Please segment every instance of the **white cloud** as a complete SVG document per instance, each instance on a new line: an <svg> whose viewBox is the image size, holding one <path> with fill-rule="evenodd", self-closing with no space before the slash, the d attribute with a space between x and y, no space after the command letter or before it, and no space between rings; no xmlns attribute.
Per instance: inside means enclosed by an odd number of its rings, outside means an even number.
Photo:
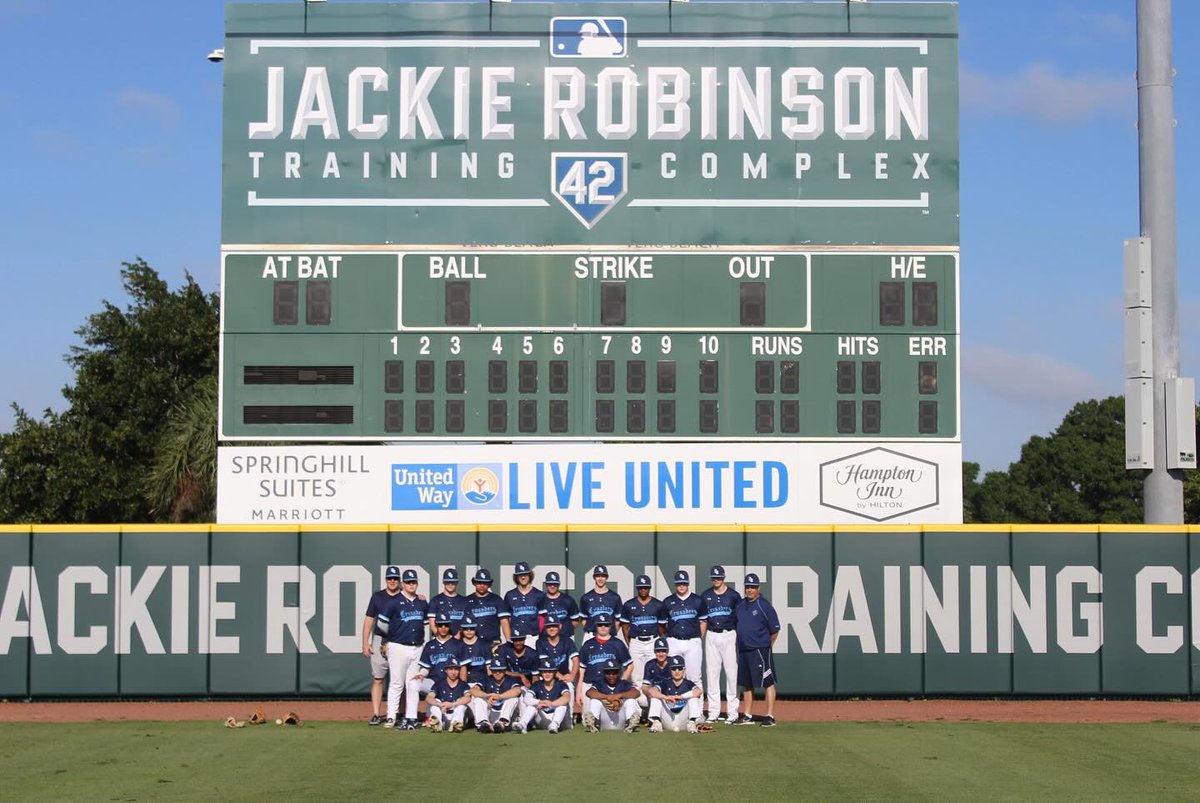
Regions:
<svg viewBox="0 0 1200 803"><path fill-rule="evenodd" d="M1136 112L1136 85L1134 78L1094 72L1069 75L1063 73L1053 65L1035 62L1017 74L988 74L963 66L960 75L961 96L964 113L982 116L1015 116L1053 125L1073 125L1099 116L1122 115L1134 119Z"/></svg>
<svg viewBox="0 0 1200 803"><path fill-rule="evenodd" d="M1084 368L1048 355L1017 353L993 346L976 346L963 349L962 362L963 377L994 395L1014 402L1056 406L1065 410L1080 400L1109 396L1115 391L1109 389L1103 380Z"/></svg>
<svg viewBox="0 0 1200 803"><path fill-rule="evenodd" d="M113 99L114 104L118 109L146 115L156 120L164 127L174 127L178 122L180 114L179 108L175 101L164 95L139 87L125 87L117 92Z"/></svg>

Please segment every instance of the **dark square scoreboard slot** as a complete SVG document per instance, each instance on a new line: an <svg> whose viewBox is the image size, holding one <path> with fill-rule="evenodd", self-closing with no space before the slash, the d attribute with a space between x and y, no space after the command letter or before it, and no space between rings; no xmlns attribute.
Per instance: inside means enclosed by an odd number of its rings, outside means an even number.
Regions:
<svg viewBox="0 0 1200 803"><path fill-rule="evenodd" d="M784 400L780 402L780 432L787 434L795 434L799 433L800 427L799 404L799 400Z"/></svg>
<svg viewBox="0 0 1200 803"><path fill-rule="evenodd" d="M936 326L938 322L937 282L914 282L912 304L913 326Z"/></svg>
<svg viewBox="0 0 1200 803"><path fill-rule="evenodd" d="M417 360L416 366L415 389L417 393L433 393L435 389L435 363L431 360Z"/></svg>
<svg viewBox="0 0 1200 803"><path fill-rule="evenodd" d="M608 281L601 283L600 304L600 323L604 326L624 326L626 322L626 284L622 282L614 282Z"/></svg>
<svg viewBox="0 0 1200 803"><path fill-rule="evenodd" d="M457 394L461 394L465 392L465 364L463 360L448 360L445 365L445 388L447 393Z"/></svg>
<svg viewBox="0 0 1200 803"><path fill-rule="evenodd" d="M865 394L879 394L881 391L881 363L878 361L864 361L862 364L862 392Z"/></svg>
<svg viewBox="0 0 1200 803"><path fill-rule="evenodd" d="M626 406L626 428L628 433L642 433L645 431L646 419L646 413L645 400L638 399L636 400L628 400Z"/></svg>
<svg viewBox="0 0 1200 803"><path fill-rule="evenodd" d="M615 393L615 360L598 360L595 365L595 389L597 393Z"/></svg>
<svg viewBox="0 0 1200 803"><path fill-rule="evenodd" d="M755 404L755 432L765 434L774 432L774 402L770 400L758 400Z"/></svg>
<svg viewBox="0 0 1200 803"><path fill-rule="evenodd" d="M781 393L788 394L798 394L800 389L799 376L799 366L798 361L782 361L780 364L780 380L779 389Z"/></svg>
<svg viewBox="0 0 1200 803"><path fill-rule="evenodd" d="M610 433L614 432L615 426L615 402L611 399L601 399L596 401L595 406L595 430L600 433Z"/></svg>
<svg viewBox="0 0 1200 803"><path fill-rule="evenodd" d="M856 403L851 400L838 400L836 407L836 426L838 434L851 434L856 432Z"/></svg>
<svg viewBox="0 0 1200 803"><path fill-rule="evenodd" d="M445 402L445 428L448 433L460 433L464 432L465 426L465 402L460 399L452 399Z"/></svg>
<svg viewBox="0 0 1200 803"><path fill-rule="evenodd" d="M676 393L676 362L673 360L659 360L656 367L657 373L657 380L656 385L658 393Z"/></svg>
<svg viewBox="0 0 1200 803"><path fill-rule="evenodd" d="M760 360L755 362L755 389L757 394L769 394L773 393L775 388L774 373L775 367L773 361L764 361Z"/></svg>
<svg viewBox="0 0 1200 803"><path fill-rule="evenodd" d="M243 371L243 384L248 385L354 385L354 366L244 366Z"/></svg>
<svg viewBox="0 0 1200 803"><path fill-rule="evenodd" d="M862 432L866 434L877 434L881 432L881 402L878 400L864 400L862 403Z"/></svg>
<svg viewBox="0 0 1200 803"><path fill-rule="evenodd" d="M671 399L661 399L657 401L657 432L665 434L674 433L676 429L676 402Z"/></svg>
<svg viewBox="0 0 1200 803"><path fill-rule="evenodd" d="M644 360L631 360L626 363L626 391L629 393L645 393L646 389L646 365Z"/></svg>
<svg viewBox="0 0 1200 803"><path fill-rule="evenodd" d="M568 400L564 399L551 399L549 403L550 425L550 433L564 433L568 432L569 426L569 415Z"/></svg>
<svg viewBox="0 0 1200 803"><path fill-rule="evenodd" d="M936 434L938 430L938 401L927 400L925 401L920 401L918 410L919 418L919 432L922 434Z"/></svg>
<svg viewBox="0 0 1200 803"><path fill-rule="evenodd" d="M299 282L294 280L275 280L273 287L273 324L278 325L294 325L298 323L299 301Z"/></svg>
<svg viewBox="0 0 1200 803"><path fill-rule="evenodd" d="M404 390L404 361L400 360L389 360L385 362L384 371L385 375L384 380L384 388L386 393L402 393Z"/></svg>
<svg viewBox="0 0 1200 803"><path fill-rule="evenodd" d="M706 399L699 402L699 429L701 433L711 434L719 432L719 406L717 400L712 400Z"/></svg>
<svg viewBox="0 0 1200 803"><path fill-rule="evenodd" d="M518 391L523 394L528 394L537 393L538 387L538 365L536 360L520 360L518 366Z"/></svg>
<svg viewBox="0 0 1200 803"><path fill-rule="evenodd" d="M430 433L434 431L435 421L434 408L434 404L433 400L427 399L423 399L415 401L415 430L419 433Z"/></svg>
<svg viewBox="0 0 1200 803"><path fill-rule="evenodd" d="M348 425L354 423L354 409L352 405L248 405L243 407L243 424L329 424Z"/></svg>
<svg viewBox="0 0 1200 803"><path fill-rule="evenodd" d="M905 284L901 282L881 282L879 289L879 322L881 326L900 326L904 325Z"/></svg>
<svg viewBox="0 0 1200 803"><path fill-rule="evenodd" d="M565 360L551 360L549 363L549 387L550 393L561 394L569 393L569 363Z"/></svg>
<svg viewBox="0 0 1200 803"><path fill-rule="evenodd" d="M740 287L740 322L742 326L765 326L766 290L765 282L741 282Z"/></svg>
<svg viewBox="0 0 1200 803"><path fill-rule="evenodd" d="M508 389L507 378L507 360L490 360L488 364L488 391L493 394L502 393L506 393Z"/></svg>
<svg viewBox="0 0 1200 803"><path fill-rule="evenodd" d="M856 364L852 361L837 361L837 376L836 385L837 393L842 394L850 394L856 392Z"/></svg>
<svg viewBox="0 0 1200 803"><path fill-rule="evenodd" d="M507 418L507 401L502 399L490 399L488 403L488 431L491 433L505 433L508 427Z"/></svg>
<svg viewBox="0 0 1200 803"><path fill-rule="evenodd" d="M938 378L937 363L930 361L923 361L918 363L918 388L919 394L927 395L936 394L938 391Z"/></svg>
<svg viewBox="0 0 1200 803"><path fill-rule="evenodd" d="M444 310L445 318L445 324L451 326L461 326L470 324L470 283L466 281L447 281L445 285Z"/></svg>
<svg viewBox="0 0 1200 803"><path fill-rule="evenodd" d="M403 402L400 400L386 400L384 403L384 431L390 433L398 433L403 431Z"/></svg>
<svg viewBox="0 0 1200 803"><path fill-rule="evenodd" d="M518 410L518 428L520 433L533 433L537 432L538 426L538 420L537 401L533 399L523 399L519 401Z"/></svg>
<svg viewBox="0 0 1200 803"><path fill-rule="evenodd" d="M309 280L306 284L306 323L310 325L328 325L331 320L331 282L327 280Z"/></svg>
<svg viewBox="0 0 1200 803"><path fill-rule="evenodd" d="M717 393L719 390L719 365L717 361L713 360L701 360L699 363L699 389L701 393Z"/></svg>

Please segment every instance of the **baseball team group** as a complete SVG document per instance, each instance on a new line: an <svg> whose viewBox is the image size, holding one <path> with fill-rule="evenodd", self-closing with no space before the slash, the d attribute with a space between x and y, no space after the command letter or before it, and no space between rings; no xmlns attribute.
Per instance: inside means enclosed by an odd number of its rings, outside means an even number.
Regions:
<svg viewBox="0 0 1200 803"><path fill-rule="evenodd" d="M538 728L555 734L579 721L587 731L616 730L631 732L647 721L649 731L711 732L715 723L773 727L776 680L772 648L781 628L775 609L760 593L760 578L752 572L744 577L742 595L727 584L724 567L715 564L709 572L711 586L699 594L692 591L689 573L681 568L673 574L674 593L661 600L652 596L649 576L635 578L635 596L625 601L608 586L608 568L597 564L592 573L594 586L577 600L562 590L560 574L548 571L539 590L528 562L514 565L513 588L502 596L493 592L492 572L482 567L471 577L474 593L459 595L459 572L447 568L441 576L442 591L428 600L419 592L417 571L391 566L385 570L385 587L373 593L365 611L362 652L371 661L371 724L402 730L462 731L471 727L483 733L524 732ZM751 714L756 689L764 691L766 713L757 721ZM576 648L575 630L583 629L585 640ZM725 681L725 711L722 717L722 673ZM425 702L424 719L419 719L420 702Z"/></svg>

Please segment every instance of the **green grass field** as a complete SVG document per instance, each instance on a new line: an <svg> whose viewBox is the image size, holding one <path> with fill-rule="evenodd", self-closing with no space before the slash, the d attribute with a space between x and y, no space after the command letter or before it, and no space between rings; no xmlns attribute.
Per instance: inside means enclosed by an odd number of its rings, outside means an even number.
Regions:
<svg viewBox="0 0 1200 803"><path fill-rule="evenodd" d="M583 733L507 735L399 733L354 723L315 723L296 728L267 725L228 731L218 723L124 723L0 724L0 766L6 779L0 795L9 800L37 798L115 800L169 799L421 797L425 799L530 800L552 795L568 799L727 800L820 798L1193 799L1200 795L1200 725L1042 725L979 723L785 723L772 730L720 726L714 734Z"/></svg>

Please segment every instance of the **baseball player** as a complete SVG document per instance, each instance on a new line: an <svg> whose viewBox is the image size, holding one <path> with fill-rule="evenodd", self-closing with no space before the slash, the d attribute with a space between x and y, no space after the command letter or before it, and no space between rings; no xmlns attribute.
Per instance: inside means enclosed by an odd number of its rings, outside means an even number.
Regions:
<svg viewBox="0 0 1200 803"><path fill-rule="evenodd" d="M435 626L435 617L448 614L451 622L450 633L457 638L459 630L459 624L464 616L467 602L466 598L458 594L459 576L457 569L449 568L443 571L442 578L443 591L431 599L429 603L429 624L432 633Z"/></svg>
<svg viewBox="0 0 1200 803"><path fill-rule="evenodd" d="M529 563L522 561L515 565L513 574L515 587L507 592L504 597L505 604L510 613L509 622L512 640L525 639L529 647L533 647L539 635L539 619L546 614L543 591L533 586L533 576Z"/></svg>
<svg viewBox="0 0 1200 803"><path fill-rule="evenodd" d="M595 617L601 614L609 615L615 623L620 614L622 603L619 594L607 588L607 584L609 573L606 565L600 564L595 566L593 573L594 588L583 594L580 600L580 616L584 623L585 637L593 635L595 631Z"/></svg>
<svg viewBox="0 0 1200 803"><path fill-rule="evenodd" d="M724 566L715 565L710 569L711 588L705 591L702 596L707 613L706 634L704 639L705 687L707 695L708 711L707 719L710 724L719 721L721 702L720 678L723 669L725 675L727 716L726 722L731 723L737 720L738 705L737 675L736 619L734 611L742 595L726 584Z"/></svg>
<svg viewBox="0 0 1200 803"><path fill-rule="evenodd" d="M465 615L472 617L477 624L479 640L491 643L509 639L510 634L508 618L510 614L502 598L490 591L493 580L490 571L479 567L472 579L475 591L466 598Z"/></svg>
<svg viewBox="0 0 1200 803"><path fill-rule="evenodd" d="M364 656L368 657L372 678L370 693L372 712L369 725L376 726L382 724L384 720L381 711L383 703L384 681L388 672L388 664L386 655L382 648L387 628L377 626L378 615L387 607L391 599L400 594L400 584L401 572L397 566L388 566L385 572L385 588L375 591L370 598L365 612L362 630L362 651Z"/></svg>
<svg viewBox="0 0 1200 803"><path fill-rule="evenodd" d="M614 659L607 659L600 668L600 678L587 691L588 703L584 713L584 725L588 732L594 733L600 730L612 730L623 729L628 733L635 732L642 713L637 703L638 692L623 674L622 666Z"/></svg>
<svg viewBox="0 0 1200 803"><path fill-rule="evenodd" d="M701 684L702 640L705 634L707 613L703 599L690 591L690 577L686 570L680 569L674 574L675 593L663 600L667 608L668 622L666 631L671 655L682 655L685 661L687 678L697 685Z"/></svg>
<svg viewBox="0 0 1200 803"><path fill-rule="evenodd" d="M391 728L398 725L401 730L415 730L418 698L410 694L406 701L405 716L398 724L396 720L401 696L407 684L419 670L418 660L424 643L425 622L428 609L427 602L417 596L417 572L413 569L404 569L401 579L401 593L390 599L386 611L379 614L378 620L387 624L387 654L389 666L389 683L387 693L387 718L383 726Z"/></svg>
<svg viewBox="0 0 1200 803"><path fill-rule="evenodd" d="M575 688L575 711L586 712L583 701L589 688L602 679L602 669L608 661L615 661L618 667L622 668L624 677L628 678L632 671L632 659L625 644L611 635L613 621L611 615L599 612L594 618L593 622L596 632L594 637L587 640L580 649L581 676Z"/></svg>
<svg viewBox="0 0 1200 803"><path fill-rule="evenodd" d="M473 696L470 691L470 685L459 677L465 672L458 664L450 663L445 666L445 677L434 682L428 705L428 710L430 717L430 730L436 733L442 731L444 726L454 733L463 732L466 714Z"/></svg>
<svg viewBox="0 0 1200 803"><path fill-rule="evenodd" d="M650 595L651 582L648 575L639 575L635 580L636 596L625 602L620 613L620 623L623 637L628 645L633 662L633 669L631 679L635 687L640 689L643 677L643 666L654 657L653 642L664 632L667 621L666 609L663 603ZM639 705L646 706L649 702L643 697L639 695Z"/></svg>
<svg viewBox="0 0 1200 803"><path fill-rule="evenodd" d="M573 640L575 628L581 620L578 604L572 596L561 591L561 579L558 572L551 571L546 574L544 582L545 592L543 602L547 615L552 614L557 615L563 629L562 635Z"/></svg>
<svg viewBox="0 0 1200 803"><path fill-rule="evenodd" d="M496 652L496 656L504 660L507 672L521 682L524 687L529 687L533 682L538 670L539 663L538 654L535 648L528 646L525 638L515 638L514 640L501 645Z"/></svg>
<svg viewBox="0 0 1200 803"><path fill-rule="evenodd" d="M513 722L520 696L524 688L518 680L507 673L507 666L501 658L493 658L488 665L489 674L483 681L472 685L471 690L473 698L471 705L479 733L506 733ZM518 719L515 730L523 731L523 726Z"/></svg>
<svg viewBox="0 0 1200 803"><path fill-rule="evenodd" d="M764 688L767 711L761 725L768 728L776 725L773 712L776 695L776 676L773 661L773 646L781 630L778 616L770 601L760 595L760 579L756 573L748 573L743 584L745 596L737 606L736 611L739 683L745 689L743 700L744 711L735 724L746 725L753 723L752 710L755 688Z"/></svg>
<svg viewBox="0 0 1200 803"><path fill-rule="evenodd" d="M665 731L697 733L703 712L701 688L685 677L686 665L682 656L674 655L668 659L669 678L646 690L650 699L650 732L655 733Z"/></svg>
<svg viewBox="0 0 1200 803"><path fill-rule="evenodd" d="M557 666L552 660L546 659L539 664L539 678L525 693L520 715L522 726L527 730L535 728L544 728L551 734L558 733L561 728L570 727L570 708L571 692L567 684L558 677Z"/></svg>
<svg viewBox="0 0 1200 803"><path fill-rule="evenodd" d="M418 662L418 670L406 684L407 700L420 700L433 690L435 683L445 677L445 668L450 665L461 666L467 663L466 651L461 640L454 638L450 633L451 621L448 613L444 612L435 617L435 635L423 647Z"/></svg>
<svg viewBox="0 0 1200 803"><path fill-rule="evenodd" d="M478 638L477 624L472 617L466 616L460 624L460 639L463 646L466 671L465 681L472 684L482 682L487 675L487 667L492 655L492 645Z"/></svg>
<svg viewBox="0 0 1200 803"><path fill-rule="evenodd" d="M646 686L656 686L670 678L668 659L669 655L669 646L666 637L657 637L653 644L653 660L647 662L644 666L642 683L643 697L648 697Z"/></svg>
<svg viewBox="0 0 1200 803"><path fill-rule="evenodd" d="M572 638L562 634L562 625L556 613L550 613L545 617L543 633L539 638L535 647L539 662L550 661L555 668L556 677L564 683L571 692L569 704L574 714L574 684L578 678L580 661L579 652Z"/></svg>

